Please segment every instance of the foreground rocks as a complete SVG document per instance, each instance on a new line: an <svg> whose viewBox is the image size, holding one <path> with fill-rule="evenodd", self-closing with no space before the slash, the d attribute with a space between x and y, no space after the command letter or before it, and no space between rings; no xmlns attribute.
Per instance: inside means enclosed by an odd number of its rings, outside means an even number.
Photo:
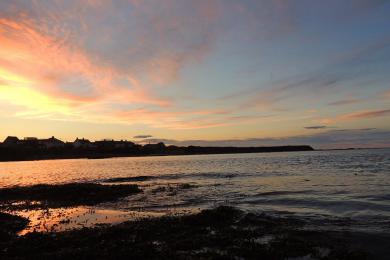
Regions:
<svg viewBox="0 0 390 260"><path fill-rule="evenodd" d="M45 184L23 187L13 187L0 189L0 209L14 210L21 209L44 208L54 208L76 206L84 205L86 206L95 205L99 203L110 201L114 201L120 198L141 192L137 185L104 185L92 183L69 183L71 184L55 185L49 185Z"/></svg>
<svg viewBox="0 0 390 260"><path fill-rule="evenodd" d="M16 232L17 232L25 228L29 222L27 219L17 216L12 215L5 213L1 213L0 211L0 241L6 241L12 237L14 237Z"/></svg>
<svg viewBox="0 0 390 260"><path fill-rule="evenodd" d="M370 249L361 247L360 240L369 243L371 237L365 236L361 237L348 233L304 230L305 222L291 218L276 218L265 215L248 214L231 207L219 207L212 210L204 210L198 214L178 217L166 217L128 222L113 226L107 226L56 233L31 233L23 237L15 237L6 241L0 241L0 259L20 258L37 259L123 259L227 259L372 259L376 257L385 259L386 255L374 255ZM375 242L376 246L386 248L386 239L382 238Z"/></svg>

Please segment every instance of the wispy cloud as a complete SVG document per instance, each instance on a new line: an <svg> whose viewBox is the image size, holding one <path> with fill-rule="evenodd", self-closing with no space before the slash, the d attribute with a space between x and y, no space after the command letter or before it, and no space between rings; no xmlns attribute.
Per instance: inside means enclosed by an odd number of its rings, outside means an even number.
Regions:
<svg viewBox="0 0 390 260"><path fill-rule="evenodd" d="M242 99L242 107L253 107L274 109L279 108L283 108L283 103L300 96L306 96L310 94L314 96L322 95L324 97L332 93L336 90L340 90L353 83L355 85L367 85L367 77L379 78L377 70L367 69L362 70L362 66L366 66L369 64L375 64L379 61L390 61L390 57L389 53L390 47L390 37L383 37L371 43L338 54L334 54L334 57L317 69L309 70L302 73L280 78L269 82L260 84L254 87L244 88L221 97L220 100L230 102L235 99ZM338 106L362 102L362 99L352 98L347 98L327 103L329 105Z"/></svg>
<svg viewBox="0 0 390 260"><path fill-rule="evenodd" d="M349 98L351 99L343 99L328 103L328 105L335 106L340 106L344 105L355 104L360 102L363 100L357 99Z"/></svg>
<svg viewBox="0 0 390 260"><path fill-rule="evenodd" d="M154 137L151 135L137 135L132 138L136 139L144 139Z"/></svg>
<svg viewBox="0 0 390 260"><path fill-rule="evenodd" d="M346 114L341 116L342 119L364 119L368 118L379 117L383 116L390 115L390 109L387 109L383 110L379 110L363 111Z"/></svg>
<svg viewBox="0 0 390 260"><path fill-rule="evenodd" d="M326 118L321 120L321 122L328 123L340 122L345 121L353 120L366 119L380 117L389 116L390 114L390 109L385 109L381 110L376 110L360 111L349 113L343 114L333 118Z"/></svg>
<svg viewBox="0 0 390 260"><path fill-rule="evenodd" d="M192 1L189 6L174 0L163 3L158 8L145 1L133 1L131 9L126 1L118 1L114 4L107 1L76 1L48 3L43 10L42 5L34 1L29 4L16 2L1 3L0 20L0 61L1 99L15 104L24 106L26 111L17 116L38 116L57 120L71 115L81 120L99 120L98 112L101 119L118 122L115 109L109 105L113 103L133 106L140 104L163 107L172 106L174 100L164 94L159 94L159 85L169 84L178 77L179 71L188 63L200 61L209 51L216 35L212 25L218 15L218 6L210 1ZM182 16L181 12L191 10L191 14ZM174 116L163 112L158 115ZM136 21L138 25L135 29L132 21ZM40 105L41 100L47 105ZM131 15L126 11L131 10Z"/></svg>
<svg viewBox="0 0 390 260"><path fill-rule="evenodd" d="M154 139L148 140L154 142L164 142L167 144L182 146L190 145L207 146L239 146L243 147L248 146L266 146L289 145L310 145L318 149L342 148L357 147L366 148L373 147L390 147L390 131L371 129L344 129L342 130L331 130L310 135L293 136L282 138L256 138L240 139L218 140L211 141L207 140L184 140L162 139Z"/></svg>
<svg viewBox="0 0 390 260"><path fill-rule="evenodd" d="M74 46L67 46L61 41L50 36L44 35L34 28L34 25L26 21L15 21L0 19L0 41L2 44L1 55L2 59L0 64L2 73L1 78L11 78L8 85L11 87L17 87L21 85L28 88L32 91L39 91L42 95L46 95L55 99L64 100L75 103L89 103L104 99L110 99L110 98L140 103L165 104L165 100L159 100L147 95L145 90L136 85L137 81L133 79L133 91L114 83L116 77L127 77L130 79L131 75L122 75L112 69L101 64L96 63L82 50ZM16 81L13 75L17 75ZM112 93L108 97L107 92ZM24 79L22 83L21 78Z"/></svg>
<svg viewBox="0 0 390 260"><path fill-rule="evenodd" d="M303 127L306 129L312 130L325 129L329 127L325 125L317 125L315 126L309 126Z"/></svg>
<svg viewBox="0 0 390 260"><path fill-rule="evenodd" d="M377 130L377 128L363 128L359 130L363 131L368 131Z"/></svg>

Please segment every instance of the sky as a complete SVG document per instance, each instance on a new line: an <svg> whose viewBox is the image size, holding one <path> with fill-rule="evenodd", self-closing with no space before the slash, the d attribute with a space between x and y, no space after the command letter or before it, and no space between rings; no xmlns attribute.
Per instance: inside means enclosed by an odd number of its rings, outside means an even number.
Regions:
<svg viewBox="0 0 390 260"><path fill-rule="evenodd" d="M319 148L369 147L390 147L390 1L386 0L172 0L62 0L14 0L0 2L0 140L9 135L23 137L30 136L43 137L54 136L69 141L83 137L95 140L106 138L135 140L142 142L145 138L175 144L258 146L264 145L307 144Z"/></svg>

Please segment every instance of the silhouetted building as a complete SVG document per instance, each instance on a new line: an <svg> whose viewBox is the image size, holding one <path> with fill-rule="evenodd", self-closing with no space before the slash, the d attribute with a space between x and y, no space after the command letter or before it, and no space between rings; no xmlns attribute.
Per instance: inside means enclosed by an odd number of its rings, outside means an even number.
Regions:
<svg viewBox="0 0 390 260"><path fill-rule="evenodd" d="M51 138L47 139L42 139L38 140L39 145L40 145L45 148L60 148L65 146L65 143L62 141L58 139L53 136Z"/></svg>
<svg viewBox="0 0 390 260"><path fill-rule="evenodd" d="M93 144L87 139L81 138L83 139L76 138L76 139L73 143L73 147L76 148L92 148L93 146Z"/></svg>
<svg viewBox="0 0 390 260"><path fill-rule="evenodd" d="M162 142L155 144L147 144L143 146L143 149L147 152L156 153L160 153L164 151L166 147L164 143Z"/></svg>
<svg viewBox="0 0 390 260"><path fill-rule="evenodd" d="M34 137L26 137L22 140L19 140L18 144L25 147L36 148L38 148L40 146L38 138Z"/></svg>
<svg viewBox="0 0 390 260"><path fill-rule="evenodd" d="M121 140L119 141L114 141L115 148L131 148L135 146L135 144L133 142Z"/></svg>
<svg viewBox="0 0 390 260"><path fill-rule="evenodd" d="M122 141L118 141L106 139L105 140L99 141L95 141L94 144L99 148L109 149L124 148L131 148L135 146L135 145L133 142L121 140Z"/></svg>
<svg viewBox="0 0 390 260"><path fill-rule="evenodd" d="M38 141L38 138L36 137L24 137L23 141L32 141L33 142Z"/></svg>
<svg viewBox="0 0 390 260"><path fill-rule="evenodd" d="M96 141L95 140L94 144L97 148L102 149L111 149L115 148L114 140L104 139L106 140Z"/></svg>
<svg viewBox="0 0 390 260"><path fill-rule="evenodd" d="M12 147L18 145L19 140L18 137L12 136L8 136L3 142L3 147Z"/></svg>

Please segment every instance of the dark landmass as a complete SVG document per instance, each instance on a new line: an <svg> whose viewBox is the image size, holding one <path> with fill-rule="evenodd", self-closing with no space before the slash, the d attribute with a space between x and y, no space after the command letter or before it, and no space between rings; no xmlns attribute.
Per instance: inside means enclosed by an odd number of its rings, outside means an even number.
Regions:
<svg viewBox="0 0 390 260"><path fill-rule="evenodd" d="M98 145L89 147L76 147L71 143L56 147L49 147L32 143L26 143L11 145L0 145L0 161L12 161L35 160L62 159L71 159L84 158L95 159L115 157L148 156L181 155L219 154L250 153L281 152L302 151L310 151L315 150L310 146L306 145L286 146L262 147L208 147L190 146L186 147L172 146L167 146L163 143L142 145L139 145L129 142L117 144L114 140L103 144L102 140Z"/></svg>
<svg viewBox="0 0 390 260"><path fill-rule="evenodd" d="M279 218L261 214L246 213L234 208L224 206L211 210L205 210L197 214L184 216L154 218L128 222L112 226L106 226L54 233L32 233L19 237L15 235L0 241L0 259L157 259L307 259L385 259L388 255L388 236L375 235L330 231L316 231L305 229L305 222L294 218Z"/></svg>
<svg viewBox="0 0 390 260"><path fill-rule="evenodd" d="M390 147L351 147L347 148L337 148L321 149L316 149L316 151L336 151L353 150L374 150L389 149Z"/></svg>
<svg viewBox="0 0 390 260"><path fill-rule="evenodd" d="M54 208L76 206L89 206L108 201L114 201L120 198L141 192L137 185L105 185L90 183L70 183L72 184L54 185L50 185L44 184L31 186L4 188L0 189L0 209L14 210L19 209L48 208Z"/></svg>

